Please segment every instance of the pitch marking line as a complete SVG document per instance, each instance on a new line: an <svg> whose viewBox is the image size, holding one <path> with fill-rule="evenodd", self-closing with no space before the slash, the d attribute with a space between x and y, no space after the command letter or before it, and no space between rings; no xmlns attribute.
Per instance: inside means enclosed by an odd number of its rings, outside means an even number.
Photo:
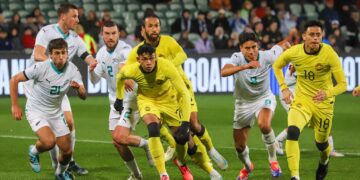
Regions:
<svg viewBox="0 0 360 180"><path fill-rule="evenodd" d="M112 144L112 142L110 141L95 140L85 139L76 139L76 142L94 143L101 144ZM5 135L4 135L0 135L0 138L17 139L29 139L34 140L38 139L36 137L24 136ZM346 155L355 156L360 156L360 152L342 152L347 150L342 150L344 151L340 151ZM266 151L266 149L264 148L250 148L251 150ZM301 149L301 152L311 152L314 150L312 149ZM234 147L219 147L216 149L234 149Z"/></svg>

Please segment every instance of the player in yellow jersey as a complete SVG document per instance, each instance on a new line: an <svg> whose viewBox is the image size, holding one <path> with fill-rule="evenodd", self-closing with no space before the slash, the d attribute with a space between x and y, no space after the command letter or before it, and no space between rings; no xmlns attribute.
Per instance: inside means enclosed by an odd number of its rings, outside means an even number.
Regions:
<svg viewBox="0 0 360 180"><path fill-rule="evenodd" d="M150 151L156 167L160 175L160 179L170 179L165 168L164 151L160 139L160 127L162 123L170 128L177 143L176 148L179 159L184 163L186 148L188 153L195 162L210 174L211 179L221 179L221 175L216 170L212 168L210 160L206 153L202 153L206 148L201 144L195 144L189 132L190 125L189 121L190 117L190 96L185 84L175 67L170 61L162 58L157 59L154 46L144 44L137 48L137 59L138 63L124 66L117 75L117 98L114 105L115 109L122 112L122 100L124 96L125 83L125 79L130 79L134 81L138 84L138 93L137 98L140 114L148 128L149 136L148 142ZM191 173L188 178L183 179L193 179Z"/></svg>
<svg viewBox="0 0 360 180"><path fill-rule="evenodd" d="M217 164L220 169L225 170L228 166L226 159L217 151L213 145L211 138L204 125L200 124L198 117L198 110L192 86L192 84L186 75L181 66L187 58L186 54L180 45L172 37L165 35L160 35L160 20L155 14L151 14L143 18L142 31L142 35L145 40L135 47L133 48L128 57L126 64L131 64L136 62L136 52L139 46L145 43L153 45L156 49L156 53L157 57L163 57L169 60L174 64L181 76L186 85L191 97L191 107L190 126L191 130L200 140L204 144L209 155L213 161ZM165 127L160 130L166 132ZM170 146L176 142L170 143Z"/></svg>
<svg viewBox="0 0 360 180"><path fill-rule="evenodd" d="M331 131L335 96L343 93L346 89L346 79L338 56L331 46L321 43L323 35L323 27L321 23L317 21L311 21L306 23L304 31L302 35L303 43L292 47L283 53L276 61L273 66L275 75L279 83L283 98L287 104L291 104L288 114L288 132L286 144L287 159L290 172L291 172L291 179L300 179L299 168L300 155L298 139L303 128L309 123L314 130L316 145L320 152L320 159L318 168L316 172L316 179L320 180L324 179L327 173L330 153L330 147L328 142L328 138ZM293 95L286 84L282 70L288 63L292 63L297 73L297 83L295 91L296 93L292 101ZM332 75L337 83L334 87L332 80Z"/></svg>

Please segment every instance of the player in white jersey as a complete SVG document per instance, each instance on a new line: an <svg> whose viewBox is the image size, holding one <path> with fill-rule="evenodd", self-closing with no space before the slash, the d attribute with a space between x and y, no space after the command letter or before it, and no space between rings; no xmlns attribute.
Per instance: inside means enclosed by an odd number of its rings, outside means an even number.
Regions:
<svg viewBox="0 0 360 180"><path fill-rule="evenodd" d="M90 71L90 77L93 84L97 83L101 77L107 80L109 101L110 102L109 125L109 130L111 131L113 139L113 143L122 158L125 162L125 164L131 172L129 179L142 179L142 176L135 159L131 151L128 146L139 147L143 148L147 153L148 157L151 157L148 147L148 143L146 139L131 134L131 129L134 129L140 118L136 100L136 85L134 90L126 91L123 106L124 104L124 109L121 114L113 108L116 98L116 74L118 73L119 67L124 65L129 53L132 47L119 39L119 31L117 26L112 20L104 23L102 30L102 35L105 45L97 53L96 58L99 63L93 71ZM152 159L149 159L152 163Z"/></svg>
<svg viewBox="0 0 360 180"><path fill-rule="evenodd" d="M290 63L286 72L285 73L285 82L288 86L289 89L293 95L295 95L296 77L296 72L294 66ZM280 132L276 138L276 140L278 143L277 148L276 150L278 155L284 155L283 146L283 144L287 137L287 128L284 129L284 130ZM334 143L332 135L331 134L328 138L328 141L331 148L330 156L335 157L343 157L344 155L345 154L336 151L334 147ZM288 112L290 109L290 105L292 104L288 104L283 100L285 99L280 98L280 100L282 107ZM282 94L281 90L279 93L279 97L283 97Z"/></svg>
<svg viewBox="0 0 360 180"><path fill-rule="evenodd" d="M262 134L262 138L268 151L271 176L276 177L281 176L281 170L276 156L275 145L275 134L271 127L271 121L276 105L276 100L270 89L270 80L269 75L272 64L281 53L291 45L285 41L280 42L269 50L265 51L258 51L258 40L254 33L243 32L239 37L240 43L240 52L234 53L231 58L230 62L222 68L221 73L223 77L231 75L235 75L235 87L234 91L235 103L235 109L233 125L233 136L238 157L244 165L244 169L240 170L237 180L248 179L249 174L254 168L254 164L250 161L249 150L246 144L249 130L253 125L256 118Z"/></svg>
<svg viewBox="0 0 360 180"><path fill-rule="evenodd" d="M79 21L77 7L71 4L61 4L58 10L59 19L58 23L45 26L46 27L41 28L39 32L36 37L35 47L31 56L31 64L43 61L49 58L46 54L46 48L49 42L53 39L59 38L63 38L68 44L68 52L70 61L76 56L80 57L83 60L88 64L90 69L94 69L96 65L96 61L87 51L86 46L84 42L73 30ZM69 127L71 133L72 143L72 149L74 152L75 142L75 128L70 103L67 96L65 96L62 103L62 109L63 109L65 118ZM76 164L72 157L70 164L69 170L73 171L80 175L88 174L88 171ZM54 149L50 151L53 166L56 168L58 152L56 147ZM32 81L24 83L25 95L27 96L32 90Z"/></svg>
<svg viewBox="0 0 360 180"><path fill-rule="evenodd" d="M79 97L84 100L86 99L86 91L80 73L75 65L68 61L67 44L62 38L50 40L48 47L50 59L34 64L28 68L12 77L10 85L11 93L12 111L13 117L17 120L21 120L22 116L22 111L18 103L18 83L23 81L34 80L32 91L29 92L25 110L26 116L32 129L38 137L36 144L29 147L30 164L34 172L40 173L39 154L54 148L56 144L61 152L58 158L58 164L55 173L56 179L63 180L73 179L73 177L67 170L72 154L70 132L67 124L65 120L61 105L62 100L69 89L71 87L77 91Z"/></svg>

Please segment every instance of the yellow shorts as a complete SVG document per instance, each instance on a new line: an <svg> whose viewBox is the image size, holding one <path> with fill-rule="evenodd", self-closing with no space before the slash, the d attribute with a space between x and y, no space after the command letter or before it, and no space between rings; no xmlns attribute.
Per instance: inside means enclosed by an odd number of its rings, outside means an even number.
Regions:
<svg viewBox="0 0 360 180"><path fill-rule="evenodd" d="M331 131L333 115L333 102L326 104L322 103L316 104L308 100L299 98L295 98L291 105L290 110L288 114L288 126L294 126L298 127L301 131L307 124L314 129L315 138L316 142L321 143L326 142Z"/></svg>
<svg viewBox="0 0 360 180"><path fill-rule="evenodd" d="M168 126L172 126L177 127L181 125L181 111L178 102L176 94L172 93L166 93L166 94L159 98L150 98L140 95L139 94L137 98L140 115L142 117L147 114L153 114L155 115L160 119L163 124L167 124Z"/></svg>
<svg viewBox="0 0 360 180"><path fill-rule="evenodd" d="M189 92L191 99L191 112L198 112L197 104L196 101L194 93L192 84L190 80L186 77L187 78L183 78L186 86Z"/></svg>

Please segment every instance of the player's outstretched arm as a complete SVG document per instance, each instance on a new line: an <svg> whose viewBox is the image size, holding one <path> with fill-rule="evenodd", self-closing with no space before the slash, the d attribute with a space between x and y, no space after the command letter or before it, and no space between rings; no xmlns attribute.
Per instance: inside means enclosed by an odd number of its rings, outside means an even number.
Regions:
<svg viewBox="0 0 360 180"><path fill-rule="evenodd" d="M355 96L359 96L360 94L360 86L356 87L352 92L352 95Z"/></svg>
<svg viewBox="0 0 360 180"><path fill-rule="evenodd" d="M85 88L83 84L80 84L75 81L71 81L70 84L71 87L76 90L79 98L83 100L85 100L87 96L87 93Z"/></svg>
<svg viewBox="0 0 360 180"><path fill-rule="evenodd" d="M10 94L12 106L11 108L12 114L15 120L21 120L22 116L22 112L21 108L18 103L18 86L19 82L26 81L28 80L25 75L24 72L20 72L11 78L10 83Z"/></svg>
<svg viewBox="0 0 360 180"><path fill-rule="evenodd" d="M279 45L283 50L284 51L292 46L291 45L291 44L286 40L284 40L277 43L277 45Z"/></svg>
<svg viewBox="0 0 360 180"><path fill-rule="evenodd" d="M221 75L222 77L226 77L234 74L238 72L246 69L250 69L259 67L260 65L258 61L250 61L249 63L244 65L236 66L232 64L226 64L221 70Z"/></svg>
<svg viewBox="0 0 360 180"><path fill-rule="evenodd" d="M46 54L46 48L43 46L39 45L35 45L34 50L34 57L35 61L44 61L48 59L48 56Z"/></svg>
<svg viewBox="0 0 360 180"><path fill-rule="evenodd" d="M89 68L90 71L94 70L97 65L97 60L91 55L89 55L85 58L85 62L88 64Z"/></svg>

